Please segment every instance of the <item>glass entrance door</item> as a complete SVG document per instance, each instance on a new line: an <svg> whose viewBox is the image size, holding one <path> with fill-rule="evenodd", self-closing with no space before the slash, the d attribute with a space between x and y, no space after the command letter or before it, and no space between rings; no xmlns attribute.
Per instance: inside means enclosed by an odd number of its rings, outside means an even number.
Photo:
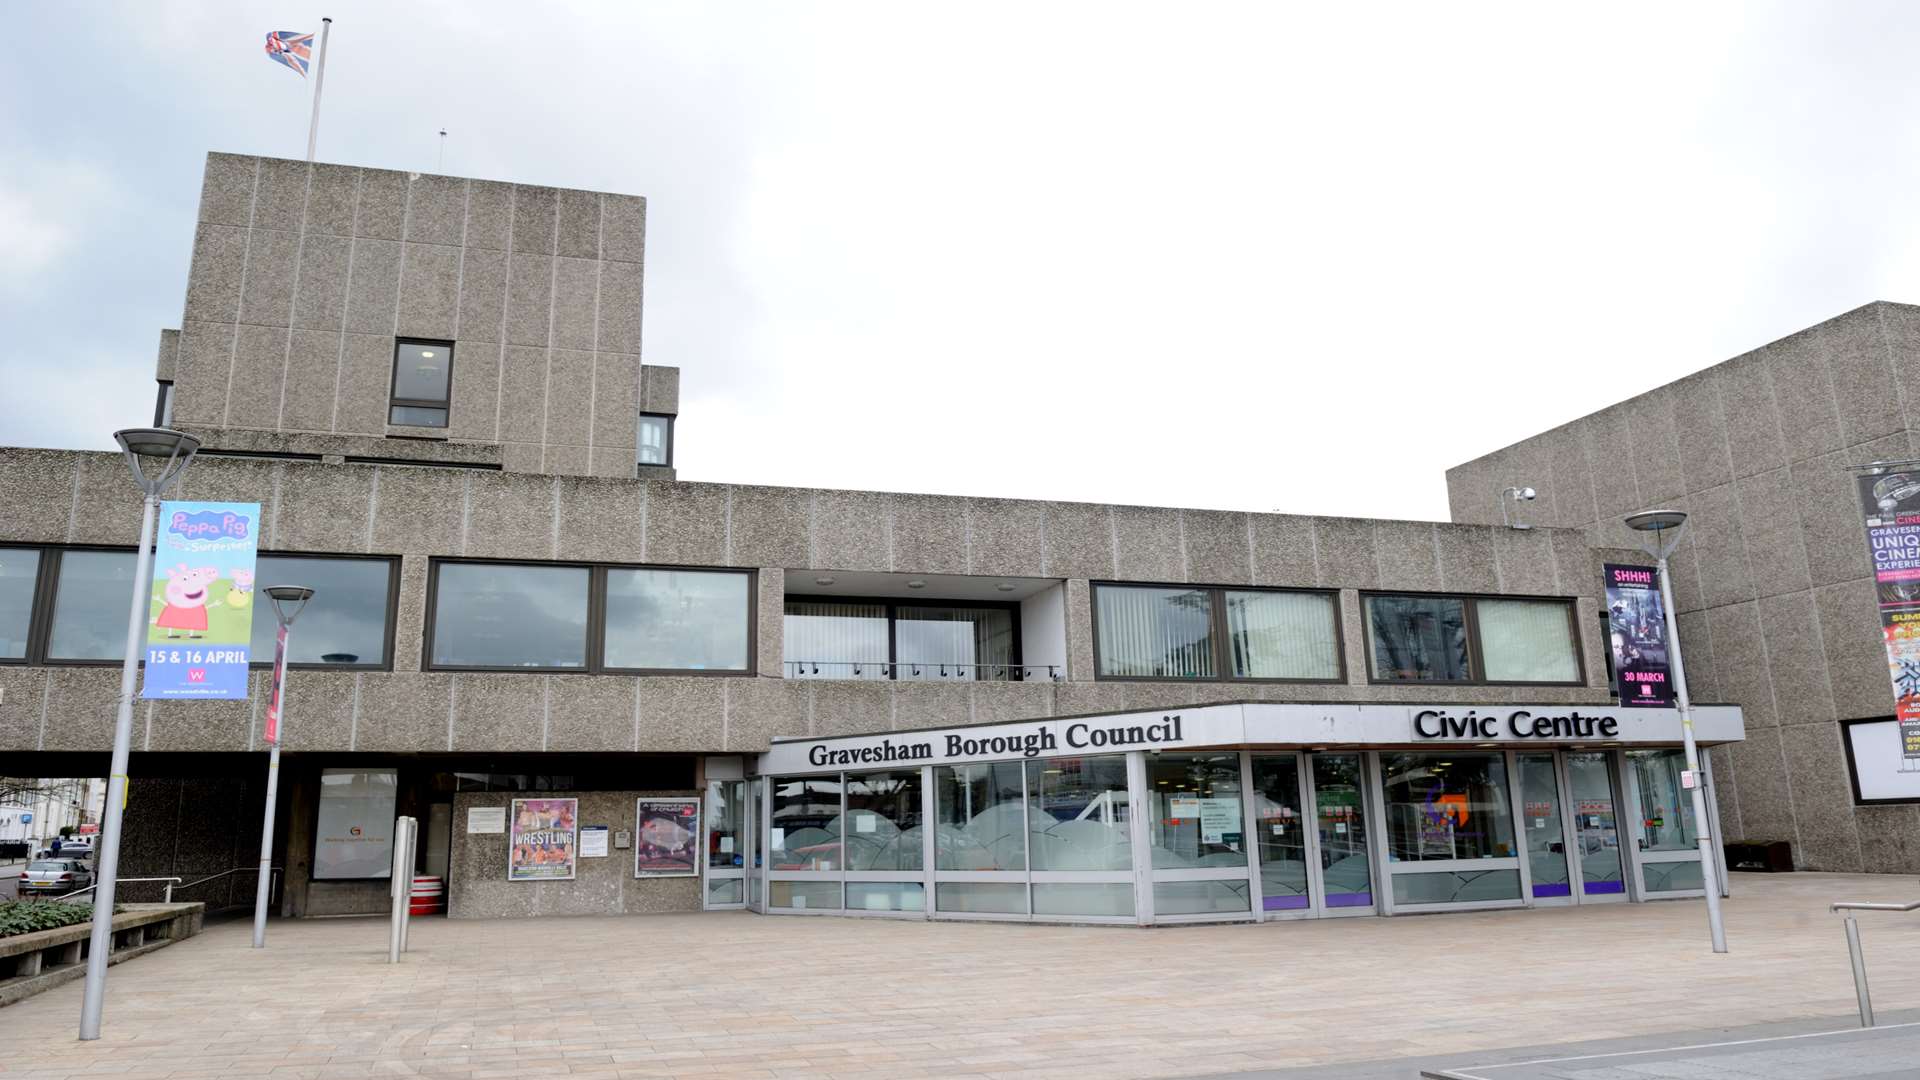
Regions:
<svg viewBox="0 0 1920 1080"><path fill-rule="evenodd" d="M1316 753L1309 755L1315 827L1319 849L1324 913L1328 915L1347 914L1371 914L1375 909L1372 874L1369 860L1365 806L1366 781L1362 755Z"/></svg>
<svg viewBox="0 0 1920 1080"><path fill-rule="evenodd" d="M1698 832L1692 809L1691 792L1682 787L1681 774L1685 768L1684 752L1676 749L1626 751L1630 784L1629 803L1634 813L1635 859L1643 897L1704 895L1704 880L1698 854Z"/></svg>
<svg viewBox="0 0 1920 1080"><path fill-rule="evenodd" d="M1516 759L1521 801L1521 826L1531 885L1531 898L1536 905L1566 904L1573 901L1560 782L1554 754L1518 754Z"/></svg>
<svg viewBox="0 0 1920 1080"><path fill-rule="evenodd" d="M746 891L746 907L755 912L763 912L762 891L765 872L760 824L765 812L766 786L764 780L756 778L746 781L745 816L741 842L744 846L743 863Z"/></svg>
<svg viewBox="0 0 1920 1080"><path fill-rule="evenodd" d="M704 906L709 909L741 908L746 905L747 847L751 833L747 823L747 782L743 780L715 780L708 783L704 829Z"/></svg>
<svg viewBox="0 0 1920 1080"><path fill-rule="evenodd" d="M1570 751L1564 757L1568 779L1569 807L1573 820L1573 856L1578 870L1581 902L1625 900L1626 896L1611 754L1598 751Z"/></svg>
<svg viewBox="0 0 1920 1080"><path fill-rule="evenodd" d="M1309 881L1309 821L1301 796L1300 755L1292 753L1251 755L1252 799L1255 836L1261 882L1262 912L1266 917L1280 917L1294 913L1306 913L1312 909Z"/></svg>

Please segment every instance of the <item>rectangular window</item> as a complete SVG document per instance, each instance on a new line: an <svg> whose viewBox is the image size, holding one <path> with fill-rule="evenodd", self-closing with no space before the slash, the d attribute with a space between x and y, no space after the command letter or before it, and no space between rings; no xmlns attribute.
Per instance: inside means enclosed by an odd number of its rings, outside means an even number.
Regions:
<svg viewBox="0 0 1920 1080"><path fill-rule="evenodd" d="M1146 760L1151 802L1150 837L1153 869L1184 869L1208 867L1245 867L1247 862L1241 799L1240 755L1236 752L1202 754L1152 754Z"/></svg>
<svg viewBox="0 0 1920 1080"><path fill-rule="evenodd" d="M744 573L653 569L610 569L606 571L604 666L609 669L746 671L748 667L748 628L751 617L749 579Z"/></svg>
<svg viewBox="0 0 1920 1080"><path fill-rule="evenodd" d="M845 783L847 803L845 849L847 871L920 871L924 864L921 822L921 773L917 768L862 774L846 774Z"/></svg>
<svg viewBox="0 0 1920 1080"><path fill-rule="evenodd" d="M580 669L587 666L590 572L586 567L463 563L437 564L432 610L431 667Z"/></svg>
<svg viewBox="0 0 1920 1080"><path fill-rule="evenodd" d="M1027 760L1028 824L1032 869L1036 871L1118 871L1132 868L1127 765L1123 754L1080 758L1032 759Z"/></svg>
<svg viewBox="0 0 1920 1080"><path fill-rule="evenodd" d="M1578 686L1583 678L1572 602L1558 599L1416 595L1368 595L1363 598L1369 642L1370 674L1375 682L1523 683Z"/></svg>
<svg viewBox="0 0 1920 1080"><path fill-rule="evenodd" d="M129 613L136 559L134 551L65 550L60 553L53 617L46 651L48 660L122 660L125 653Z"/></svg>
<svg viewBox="0 0 1920 1080"><path fill-rule="evenodd" d="M669 415L641 413L639 417L637 435L638 465L666 467L672 465L672 433L674 417Z"/></svg>
<svg viewBox="0 0 1920 1080"><path fill-rule="evenodd" d="M389 421L393 425L444 428L448 426L451 364L453 360L453 344L448 342L401 339L396 344Z"/></svg>
<svg viewBox="0 0 1920 1080"><path fill-rule="evenodd" d="M1340 681L1342 673L1337 594L1330 592L1093 584L1098 675L1103 678L1235 680Z"/></svg>
<svg viewBox="0 0 1920 1080"><path fill-rule="evenodd" d="M904 605L881 599L828 600L809 597L791 597L786 601L783 645L786 675L795 678L931 681L1010 681L1030 677L1020 663L1017 621L1013 605L970 604ZM1032 677L1045 678L1045 672L1038 669Z"/></svg>
<svg viewBox="0 0 1920 1080"><path fill-rule="evenodd" d="M1387 816L1389 860L1401 862L1470 859L1514 857L1512 816L1504 758L1498 754L1462 753L1383 753L1380 758Z"/></svg>
<svg viewBox="0 0 1920 1080"><path fill-rule="evenodd" d="M257 560L252 601L257 609L252 620L251 658L256 665L270 665L274 657L277 620L265 589L276 586L306 586L314 589L314 595L301 610L289 634L289 664L341 667L383 668L388 666L394 578L394 560L383 558L335 558L261 554Z"/></svg>
<svg viewBox="0 0 1920 1080"><path fill-rule="evenodd" d="M752 579L749 571L434 561L429 598L428 668L530 669L626 673L659 672L746 674L751 672L753 606Z"/></svg>
<svg viewBox="0 0 1920 1080"><path fill-rule="evenodd" d="M1026 835L1021 766L1015 761L935 767L934 774L938 820L937 828L936 865L939 870L1015 871L1026 870Z"/></svg>
<svg viewBox="0 0 1920 1080"><path fill-rule="evenodd" d="M769 839L770 865L772 870L809 871L831 871L845 869L841 854L841 828L843 817L841 802L841 783L838 777L786 778L773 780Z"/></svg>
<svg viewBox="0 0 1920 1080"><path fill-rule="evenodd" d="M26 658L36 589L42 553L32 548L0 548L0 660L22 660Z"/></svg>

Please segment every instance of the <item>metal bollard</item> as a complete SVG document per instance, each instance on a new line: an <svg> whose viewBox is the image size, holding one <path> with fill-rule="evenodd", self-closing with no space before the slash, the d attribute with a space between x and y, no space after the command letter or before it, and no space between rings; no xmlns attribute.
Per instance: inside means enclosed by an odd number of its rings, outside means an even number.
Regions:
<svg viewBox="0 0 1920 1080"><path fill-rule="evenodd" d="M1844 922L1862 1026L1868 1028L1875 1026L1857 920L1852 916L1846 916Z"/></svg>

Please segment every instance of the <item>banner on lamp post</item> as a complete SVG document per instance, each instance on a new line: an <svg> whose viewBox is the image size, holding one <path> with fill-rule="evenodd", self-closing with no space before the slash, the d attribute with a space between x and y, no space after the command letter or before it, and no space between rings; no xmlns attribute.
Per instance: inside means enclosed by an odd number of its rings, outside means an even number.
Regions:
<svg viewBox="0 0 1920 1080"><path fill-rule="evenodd" d="M1604 564L1606 600L1610 630L1610 645L1617 689L1622 707L1670 707L1675 699L1662 595L1655 567Z"/></svg>
<svg viewBox="0 0 1920 1080"><path fill-rule="evenodd" d="M263 738L267 744L278 744L280 740L280 726L282 695L285 673L288 627L281 623L276 631L276 651L270 687L270 697L266 708Z"/></svg>
<svg viewBox="0 0 1920 1080"><path fill-rule="evenodd" d="M1875 591L1895 700L1895 712L1903 758L1920 761L1920 473L1894 472L1856 477L1874 573Z"/></svg>
<svg viewBox="0 0 1920 1080"><path fill-rule="evenodd" d="M155 551L142 698L246 699L247 691L259 503L163 502Z"/></svg>

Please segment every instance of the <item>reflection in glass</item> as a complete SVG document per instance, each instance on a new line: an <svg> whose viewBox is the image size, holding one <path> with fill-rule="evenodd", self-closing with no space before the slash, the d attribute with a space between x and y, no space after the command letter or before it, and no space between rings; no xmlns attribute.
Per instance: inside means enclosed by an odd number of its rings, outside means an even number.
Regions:
<svg viewBox="0 0 1920 1080"><path fill-rule="evenodd" d="M1518 765L1522 803L1522 825L1531 876L1532 895L1536 898L1569 897L1571 893L1559 797L1559 786L1552 754L1519 756Z"/></svg>
<svg viewBox="0 0 1920 1080"><path fill-rule="evenodd" d="M25 659L35 589L41 553L34 549L0 548L0 659Z"/></svg>
<svg viewBox="0 0 1920 1080"><path fill-rule="evenodd" d="M724 781L709 784L707 803L707 866L715 868L734 869L744 865L743 832L744 800L745 781Z"/></svg>
<svg viewBox="0 0 1920 1080"><path fill-rule="evenodd" d="M1704 889L1704 880L1700 862L1696 860L1680 860L1668 862L1647 862L1642 864L1643 886L1648 893Z"/></svg>
<svg viewBox="0 0 1920 1080"><path fill-rule="evenodd" d="M772 880L768 884L769 904L775 908L826 910L841 910L841 883L837 881L815 880L793 881Z"/></svg>
<svg viewBox="0 0 1920 1080"><path fill-rule="evenodd" d="M51 633L47 650L49 658L65 660L118 660L124 658L135 560L134 552L69 550L61 553Z"/></svg>
<svg viewBox="0 0 1920 1080"><path fill-rule="evenodd" d="M450 347L437 344L402 341L397 343L392 397L400 400L447 401L452 351Z"/></svg>
<svg viewBox="0 0 1920 1080"><path fill-rule="evenodd" d="M1125 883L1097 882L1037 882L1032 885L1033 913L1037 915L1064 916L1131 916L1135 913L1133 885Z"/></svg>
<svg viewBox="0 0 1920 1080"><path fill-rule="evenodd" d="M886 911L923 911L925 907L924 884L917 882L881 882L849 881L846 885L846 905L849 910Z"/></svg>
<svg viewBox="0 0 1920 1080"><path fill-rule="evenodd" d="M1006 609L988 608L900 606L896 611L895 634L898 679L927 681L952 680L1005 680L1013 660L1013 613Z"/></svg>
<svg viewBox="0 0 1920 1080"><path fill-rule="evenodd" d="M783 653L791 677L876 680L887 678L889 651L886 605L875 603L844 603L789 599L785 603Z"/></svg>
<svg viewBox="0 0 1920 1080"><path fill-rule="evenodd" d="M1157 881L1153 883L1155 916L1213 914L1250 911L1250 883L1243 877L1236 879L1178 881Z"/></svg>
<svg viewBox="0 0 1920 1080"><path fill-rule="evenodd" d="M1264 911L1303 910L1309 907L1307 851L1297 761L1294 755L1255 755L1252 760L1254 818L1261 872Z"/></svg>
<svg viewBox="0 0 1920 1080"><path fill-rule="evenodd" d="M607 571L605 665L610 668L662 670L705 670L744 671L747 666L749 578L742 573L644 569L613 569Z"/></svg>
<svg viewBox="0 0 1920 1080"><path fill-rule="evenodd" d="M1470 678L1464 604L1459 598L1412 596L1370 596L1365 598L1371 634L1373 676L1378 680L1463 681Z"/></svg>
<svg viewBox="0 0 1920 1080"><path fill-rule="evenodd" d="M709 878L707 883L708 887L708 905L738 904L743 902L743 880L739 878Z"/></svg>
<svg viewBox="0 0 1920 1080"><path fill-rule="evenodd" d="M1478 632L1486 680L1497 681L1573 683L1579 681L1579 668L1570 605L1562 601L1483 599L1475 603Z"/></svg>
<svg viewBox="0 0 1920 1080"><path fill-rule="evenodd" d="M1361 757L1357 754L1316 754L1310 756L1314 787L1315 816L1327 908L1373 907L1366 835Z"/></svg>
<svg viewBox="0 0 1920 1080"><path fill-rule="evenodd" d="M1681 773L1686 769L1684 751L1675 749L1628 750L1627 759L1634 776L1647 851L1679 851L1696 849L1698 842L1698 834L1693 817L1690 791L1681 786Z"/></svg>
<svg viewBox="0 0 1920 1080"><path fill-rule="evenodd" d="M439 666L580 668L586 665L589 570L579 567L462 563L439 564L433 627L432 663Z"/></svg>
<svg viewBox="0 0 1920 1080"><path fill-rule="evenodd" d="M1504 759L1498 754L1462 753L1389 753L1380 755L1388 819L1388 858L1398 861L1413 861L1511 857L1514 853L1511 815Z"/></svg>
<svg viewBox="0 0 1920 1080"><path fill-rule="evenodd" d="M671 462L671 417L657 414L639 414L637 432L638 464L645 466L668 466Z"/></svg>
<svg viewBox="0 0 1920 1080"><path fill-rule="evenodd" d="M444 408L394 405L390 409L389 423L398 426L412 426L444 428L448 426L449 410Z"/></svg>
<svg viewBox="0 0 1920 1080"><path fill-rule="evenodd" d="M383 559L316 558L260 555L257 560L252 602L257 605L251 624L251 657L256 663L273 661L278 621L265 589L277 586L309 586L315 593L300 611L288 640L290 664L384 665L392 563Z"/></svg>
<svg viewBox="0 0 1920 1080"><path fill-rule="evenodd" d="M1481 870L1450 872L1396 873L1391 876L1395 905L1408 905L1481 902L1520 899L1520 876L1517 869Z"/></svg>
<svg viewBox="0 0 1920 1080"><path fill-rule="evenodd" d="M846 775L846 819L839 831L844 838L848 871L898 870L921 870L924 864L921 822L921 772L917 768ZM849 906L858 906L849 893Z"/></svg>
<svg viewBox="0 0 1920 1080"><path fill-rule="evenodd" d="M1335 596L1321 592L1226 591L1224 595L1234 678L1336 679L1340 675L1335 623Z"/></svg>
<svg viewBox="0 0 1920 1080"><path fill-rule="evenodd" d="M1028 822L1033 870L1127 870L1132 868L1126 762L1122 754L1082 758L1031 759L1026 762L1028 793Z"/></svg>
<svg viewBox="0 0 1920 1080"><path fill-rule="evenodd" d="M1151 804L1150 824L1152 866L1156 869L1212 867L1246 867L1247 859L1241 803L1241 782L1238 753L1160 754L1146 756Z"/></svg>
<svg viewBox="0 0 1920 1080"><path fill-rule="evenodd" d="M1580 864L1582 895L1624 895L1620 846L1613 792L1611 767L1605 752L1569 752L1566 757L1575 827L1575 852Z"/></svg>
<svg viewBox="0 0 1920 1080"><path fill-rule="evenodd" d="M1208 679L1216 677L1211 594L1203 590L1129 587L1094 585L1099 672L1106 676Z"/></svg>
<svg viewBox="0 0 1920 1080"><path fill-rule="evenodd" d="M837 776L811 778L781 778L773 780L772 803L768 848L771 869L829 871L844 868L841 853L841 786Z"/></svg>
<svg viewBox="0 0 1920 1080"><path fill-rule="evenodd" d="M1023 914L1027 912L1027 884L1015 882L960 882L938 881L936 885L936 910L944 912L966 913Z"/></svg>
<svg viewBox="0 0 1920 1080"><path fill-rule="evenodd" d="M1014 762L995 763L935 767L934 774L939 819L936 840L936 865L939 870L1026 870L1026 824L1023 803L1021 764Z"/></svg>

